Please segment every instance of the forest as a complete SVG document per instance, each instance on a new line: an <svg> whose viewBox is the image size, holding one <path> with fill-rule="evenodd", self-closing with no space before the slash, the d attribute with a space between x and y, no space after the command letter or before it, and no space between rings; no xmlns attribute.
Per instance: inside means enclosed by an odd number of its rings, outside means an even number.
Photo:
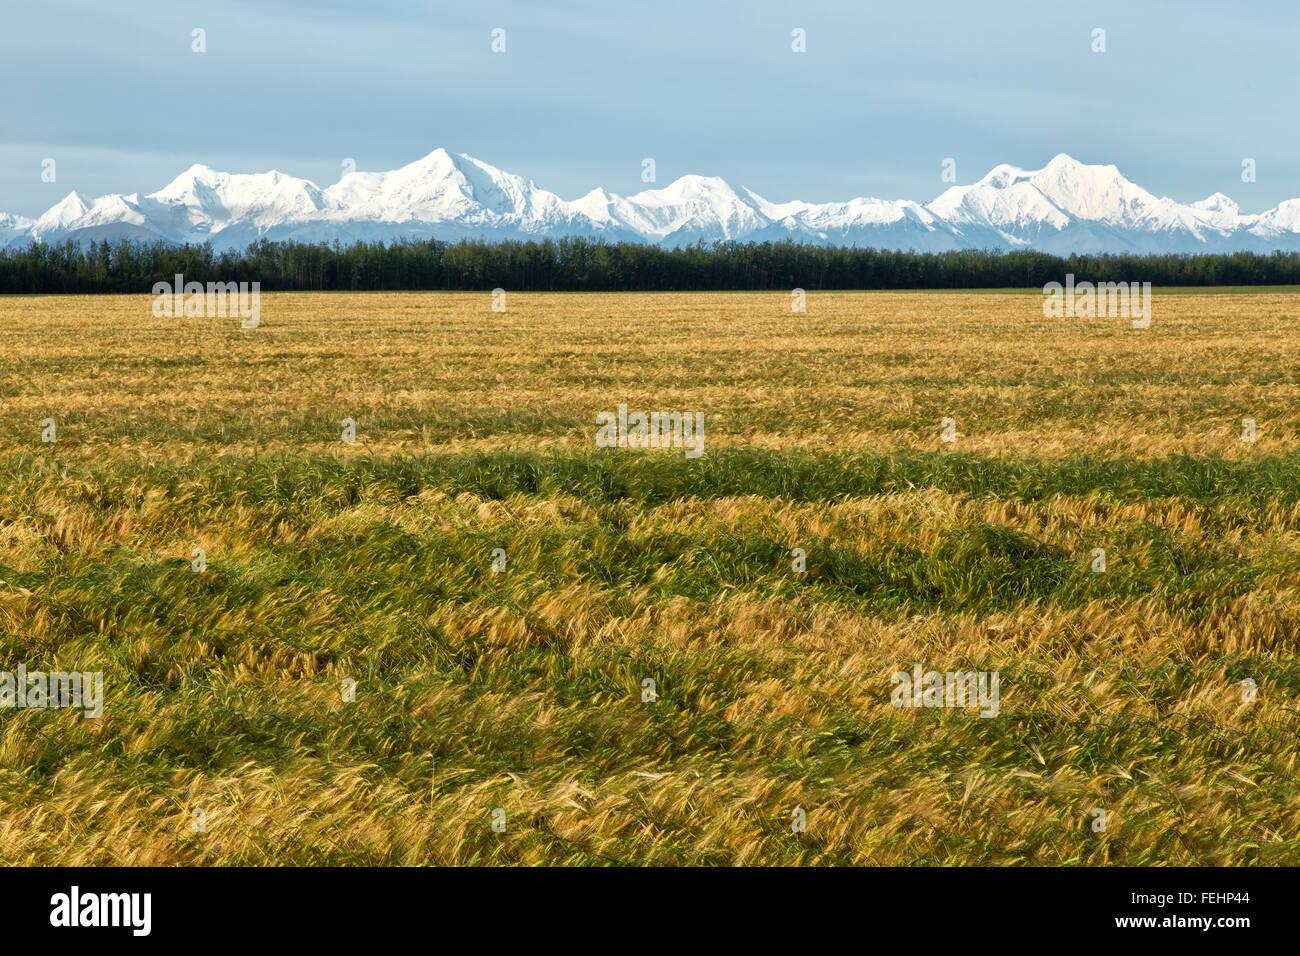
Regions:
<svg viewBox="0 0 1300 956"><path fill-rule="evenodd" d="M264 291L508 290L513 291L670 291L1039 288L1073 273L1077 281L1149 282L1161 286L1300 285L1300 253L1115 254L1058 256L1034 251L965 250L935 253L775 242L719 242L667 249L644 244L567 238L538 241L429 240L327 245L261 240L240 251L215 251L210 244L201 246L134 241L43 244L0 250L0 293L149 293L154 283L183 274L186 281L259 282Z"/></svg>

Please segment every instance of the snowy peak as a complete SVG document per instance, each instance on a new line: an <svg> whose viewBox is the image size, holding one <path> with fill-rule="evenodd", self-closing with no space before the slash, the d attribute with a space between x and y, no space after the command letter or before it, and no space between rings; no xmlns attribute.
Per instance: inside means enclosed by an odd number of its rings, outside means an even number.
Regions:
<svg viewBox="0 0 1300 956"><path fill-rule="evenodd" d="M956 217L965 222L981 222L1000 228L1047 227L1058 231L1066 228L1074 221L1090 221L1111 224L1142 216L1159 202L1155 197L1130 182L1113 165L1089 166L1061 152L1040 169L1032 172L1006 164L997 166L973 186L950 188L927 207L941 217Z"/></svg>
<svg viewBox="0 0 1300 956"><path fill-rule="evenodd" d="M1062 211L1077 219L1119 223L1130 217L1139 216L1159 201L1155 197L1126 179L1114 165L1088 166L1063 153L1053 158L1044 168L1028 176L1026 180Z"/></svg>
<svg viewBox="0 0 1300 956"><path fill-rule="evenodd" d="M736 239L770 225L772 221L762 214L752 199L743 198L722 178L687 174L660 189L644 190L614 204L621 219L637 232L661 242L674 236L686 243L697 240Z"/></svg>
<svg viewBox="0 0 1300 956"><path fill-rule="evenodd" d="M58 203L45 212L35 223L35 228L38 232L43 233L67 228L87 212L88 207L80 195L74 190Z"/></svg>
<svg viewBox="0 0 1300 956"><path fill-rule="evenodd" d="M602 188L598 187L570 204L574 211L589 218L594 222L602 224L611 224L616 222L613 211L616 197L608 193Z"/></svg>
<svg viewBox="0 0 1300 956"><path fill-rule="evenodd" d="M182 202L194 199L203 191L213 191L220 187L224 177L229 180L228 174L220 173L203 164L194 164L157 192L150 194L150 198L166 201Z"/></svg>
<svg viewBox="0 0 1300 956"><path fill-rule="evenodd" d="M204 165L193 165L162 189L146 197L152 204L169 207L173 215L180 213L194 223L225 224L238 221L255 223L276 222L295 216L307 216L324 210L327 205L322 191L312 182L283 174L276 170L254 174L233 174L216 171Z"/></svg>
<svg viewBox="0 0 1300 956"><path fill-rule="evenodd" d="M1262 244L1263 235L1249 230L1260 217L1244 216L1230 198L1218 193L1200 202L1185 205L1156 196L1126 178L1115 165L1087 165L1062 152L1037 171L1006 165L997 166L973 186L951 188L926 207L939 217L961 228L992 229L1005 246L1028 246L1054 252L1155 251L1183 252L1196 250L1263 249L1272 238L1284 240L1279 248L1300 245L1300 236L1285 236L1286 230L1274 230Z"/></svg>
<svg viewBox="0 0 1300 956"><path fill-rule="evenodd" d="M974 185L998 188L1006 188L1016 182L1025 178L1027 174L1021 168L1005 164L999 164Z"/></svg>
<svg viewBox="0 0 1300 956"><path fill-rule="evenodd" d="M1019 231L1047 228L1059 231L1070 225L1070 216L1055 203L1022 171L1013 172L1008 168L995 177L968 187L955 186L947 190L926 207L930 213L941 219L962 224L980 225L996 229L1008 236Z"/></svg>
<svg viewBox="0 0 1300 956"><path fill-rule="evenodd" d="M1190 209L1212 228L1222 231L1230 231L1240 226L1252 224L1257 218L1253 216L1243 216L1237 203L1222 193L1216 192L1205 199L1192 203Z"/></svg>
<svg viewBox="0 0 1300 956"><path fill-rule="evenodd" d="M1235 202L1220 192L1188 205L1154 195L1127 179L1114 165L1089 165L1061 152L1037 170L1001 163L971 185L953 185L929 203L861 197L838 202L774 201L715 176L693 174L625 197L598 187L570 202L526 179L467 155L438 148L409 164L387 172L353 171L328 188L278 171L232 174L195 163L155 193L104 196L89 204L74 191L35 221L0 214L0 247L39 240L143 238L237 249L261 237L312 242L394 241L409 238L552 238L582 236L674 246L714 240L780 240L930 251L970 248L1034 248L1053 253L1164 252L1300 249L1300 200L1290 200L1260 215L1243 215Z"/></svg>
<svg viewBox="0 0 1300 956"><path fill-rule="evenodd" d="M18 216L12 216L0 213L0 249L15 242L30 241L35 223L31 220Z"/></svg>
<svg viewBox="0 0 1300 956"><path fill-rule="evenodd" d="M1292 234L1300 234L1300 199L1291 199L1283 202L1273 209L1265 212L1256 217L1252 217L1250 232L1260 237L1282 239L1288 238ZM1284 248L1295 248L1293 245Z"/></svg>
<svg viewBox="0 0 1300 956"><path fill-rule="evenodd" d="M738 199L737 194L723 178L689 174L679 178L667 186L659 189L645 190L630 197L633 201L652 202L667 202L692 201L707 197L718 196L730 200Z"/></svg>
<svg viewBox="0 0 1300 956"><path fill-rule="evenodd" d="M1206 198L1191 204L1195 208L1215 212L1224 211L1239 212L1239 205L1222 193L1217 192Z"/></svg>
<svg viewBox="0 0 1300 956"><path fill-rule="evenodd" d="M555 214L564 203L556 196L539 188L534 183L463 154L453 154L440 147L419 160L388 173L351 173L325 192L326 199L338 206L353 218L376 222L440 222L455 218L476 223L504 219L521 220Z"/></svg>
<svg viewBox="0 0 1300 956"><path fill-rule="evenodd" d="M118 222L141 226L145 225L147 217L138 204L138 196L134 194L130 196L110 195L96 200L89 210L76 220L77 228L85 228L91 226L111 225Z"/></svg>

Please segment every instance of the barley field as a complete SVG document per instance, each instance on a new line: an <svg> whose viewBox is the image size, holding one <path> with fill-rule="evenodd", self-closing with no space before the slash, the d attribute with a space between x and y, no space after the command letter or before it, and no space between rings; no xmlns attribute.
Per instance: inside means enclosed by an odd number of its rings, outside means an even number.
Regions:
<svg viewBox="0 0 1300 956"><path fill-rule="evenodd" d="M800 314L783 294L515 294L495 313L490 294L263 294L259 329L225 318L155 319L149 296L0 297L0 669L103 672L103 716L68 709L0 708L0 862L8 864L1101 865L1300 864L1300 294L1267 289L1209 294L1156 289L1151 328L1134 330L1125 319L1045 319L1039 293L814 293ZM596 415L618 407L703 413L703 451L596 447ZM998 674L999 707L894 707L892 674L925 670Z"/></svg>

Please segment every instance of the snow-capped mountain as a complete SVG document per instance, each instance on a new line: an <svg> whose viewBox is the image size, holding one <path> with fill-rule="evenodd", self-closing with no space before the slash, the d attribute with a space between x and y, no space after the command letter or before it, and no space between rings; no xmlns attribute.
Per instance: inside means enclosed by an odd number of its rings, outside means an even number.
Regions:
<svg viewBox="0 0 1300 956"><path fill-rule="evenodd" d="M154 194L109 195L88 203L74 191L36 220L0 214L0 245L127 238L184 243L212 242L218 249L241 248L258 239L340 242L433 238L537 239L576 236L677 246L699 241L792 239L799 242L937 251L970 248L1032 248L1054 253L1300 250L1300 199L1289 200L1259 215L1243 215L1234 201L1219 192L1190 205L1155 196L1125 178L1114 165L1085 165L1062 153L1038 171L1000 164L975 184L951 187L929 203L862 198L830 203L774 202L716 177L692 175L624 197L599 189L568 202L530 181L466 155L440 150L391 172L351 172L329 188L278 172L233 175L196 164Z"/></svg>
<svg viewBox="0 0 1300 956"><path fill-rule="evenodd" d="M0 249L14 243L26 244L31 241L33 237L34 222L28 219L0 213Z"/></svg>

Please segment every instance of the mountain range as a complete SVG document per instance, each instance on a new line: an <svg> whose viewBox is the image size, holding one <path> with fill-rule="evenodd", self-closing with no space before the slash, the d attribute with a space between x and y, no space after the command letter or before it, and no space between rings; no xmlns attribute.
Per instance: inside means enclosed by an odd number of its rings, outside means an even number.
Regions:
<svg viewBox="0 0 1300 956"><path fill-rule="evenodd" d="M952 186L929 203L861 197L842 202L773 202L714 176L686 175L668 185L623 197L598 188L575 200L565 200L527 180L469 156L437 149L418 161L389 172L350 172L329 188L279 172L231 174L195 164L154 194L107 195L88 202L74 191L35 220L0 213L0 247L46 242L136 239L174 243L212 243L218 250L239 249L260 238L314 242L392 241L406 238L537 239L573 236L674 246L719 240L777 240L922 251L1031 248L1056 254L1114 252L1203 252L1300 250L1300 199L1288 200L1262 213L1246 215L1222 192L1188 205L1154 195L1124 177L1114 165L1086 165L1062 153L1036 171L1000 164L973 185Z"/></svg>

